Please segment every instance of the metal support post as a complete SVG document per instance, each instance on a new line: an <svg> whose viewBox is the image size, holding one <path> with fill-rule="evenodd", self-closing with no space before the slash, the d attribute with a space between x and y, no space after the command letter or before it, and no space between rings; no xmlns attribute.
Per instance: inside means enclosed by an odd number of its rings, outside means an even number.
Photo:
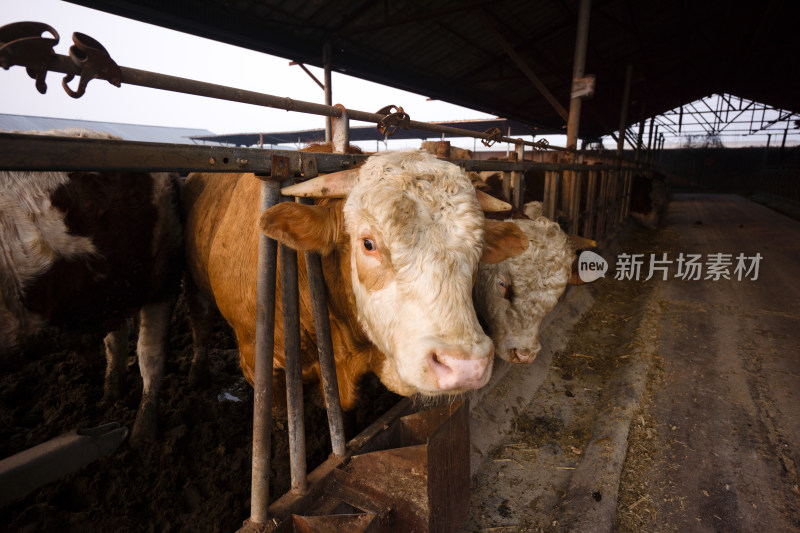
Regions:
<svg viewBox="0 0 800 533"><path fill-rule="evenodd" d="M332 87L331 64L331 46L330 42L326 42L323 48L324 87L325 95L325 105L330 106L332 105ZM325 117L325 142L327 143L332 142L332 117Z"/></svg>
<svg viewBox="0 0 800 533"><path fill-rule="evenodd" d="M332 137L334 153L347 153L349 146L350 140L349 123L349 119L346 108L340 104L335 104L337 108L341 109L341 116L337 117L332 117Z"/></svg>
<svg viewBox="0 0 800 533"><path fill-rule="evenodd" d="M512 200L512 205L521 212L523 210L525 186L524 177L524 172L518 171L513 171L511 174ZM524 161L524 144L517 144L515 149L516 159L519 162Z"/></svg>
<svg viewBox="0 0 800 533"><path fill-rule="evenodd" d="M572 151L569 158L568 162L572 163L576 162L575 151L577 147L577 142L579 129L582 97L575 92L575 84L584 77L589 28L589 21L591 9L591 0L580 0L578 11L578 18L575 49L573 69L572 89L567 126L567 149ZM565 174L564 193L562 200L562 206L567 212L571 219L577 214L572 212L575 193L574 187L578 179L575 171L570 171Z"/></svg>

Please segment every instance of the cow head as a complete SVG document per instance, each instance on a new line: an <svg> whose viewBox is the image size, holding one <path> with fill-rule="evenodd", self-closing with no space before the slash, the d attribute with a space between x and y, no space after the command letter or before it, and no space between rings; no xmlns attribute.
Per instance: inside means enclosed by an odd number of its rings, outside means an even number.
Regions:
<svg viewBox="0 0 800 533"><path fill-rule="evenodd" d="M314 206L291 203L279 204L266 211L259 222L262 232L297 250L341 254L343 286L336 289L351 292L358 320L368 338L385 357L373 370L388 388L405 396L417 393L432 395L478 388L487 383L491 374L494 347L479 325L472 302L472 287L480 260L497 262L524 251L528 241L514 224L486 220L469 179L459 167L422 152L399 152L372 156L361 168L343 174L329 175L285 189L284 194L346 196L346 201Z"/></svg>
<svg viewBox="0 0 800 533"><path fill-rule="evenodd" d="M531 220L517 219L512 221L526 234L530 244L523 253L496 264L481 264L474 291L476 308L487 327L494 343L497 355L507 361L518 363L531 363L540 351L539 333L542 320L554 307L569 281L571 264L574 256L568 237L557 224L540 215Z"/></svg>

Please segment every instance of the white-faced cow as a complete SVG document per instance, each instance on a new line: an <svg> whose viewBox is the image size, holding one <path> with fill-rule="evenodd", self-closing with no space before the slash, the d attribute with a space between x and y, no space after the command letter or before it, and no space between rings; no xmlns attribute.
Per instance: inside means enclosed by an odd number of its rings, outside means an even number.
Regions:
<svg viewBox="0 0 800 533"><path fill-rule="evenodd" d="M175 298L179 290L182 260L182 232L179 215L178 184L175 177L165 174L98 172L0 172L0 352L17 354L29 336L48 325L66 328L73 332L93 330L111 331L105 339L107 360L105 387L106 398L119 398L124 387L127 361L127 318L139 310L140 328L137 350L143 383L142 401L131 436L133 441L155 439L157 431L158 392L162 379L166 335ZM106 134L74 129L48 132L30 132L51 135L102 138L114 138Z"/></svg>
<svg viewBox="0 0 800 533"><path fill-rule="evenodd" d="M569 238L556 223L541 215L541 203L533 202L538 208L528 203L526 213L531 219L521 218L508 219L523 231L529 240L529 247L521 254L495 264L481 263L474 290L476 310L483 321L494 343L496 355L504 360L516 363L530 363L535 359L541 348L539 338L541 324L546 315L553 309L570 280L571 268L575 255Z"/></svg>
<svg viewBox="0 0 800 533"><path fill-rule="evenodd" d="M199 299L190 304L196 318L209 309L212 299L236 333L243 371L248 381L253 382L256 304L257 246L259 230L295 250L320 252L326 285L341 404L346 409L355 405L357 380L370 370L391 390L402 395L454 393L483 386L490 379L493 357L492 343L480 327L472 302L472 287L479 261L497 262L524 251L528 242L514 224L485 220L468 176L458 167L424 152L401 152L372 156L360 169L319 177L284 191L293 195L312 195L320 191L340 199L324 200L312 206L289 202L270 207L259 219L259 181L251 175L192 174L186 184L188 268L201 296L206 296L206 307ZM304 379L319 378L314 326L303 257L299 253L301 336ZM280 303L276 305L275 366L280 369L284 363ZM196 327L196 364L204 357L203 341L206 329Z"/></svg>

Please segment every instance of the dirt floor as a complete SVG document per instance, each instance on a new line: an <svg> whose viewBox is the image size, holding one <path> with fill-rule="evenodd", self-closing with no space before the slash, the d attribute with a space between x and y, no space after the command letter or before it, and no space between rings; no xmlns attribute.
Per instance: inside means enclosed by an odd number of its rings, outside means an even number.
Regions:
<svg viewBox="0 0 800 533"><path fill-rule="evenodd" d="M162 442L136 449L126 441L111 455L0 508L0 531L31 533L112 531L123 532L235 532L250 513L250 491L252 431L252 390L242 377L232 331L220 320L210 353L212 385L206 390L191 390L187 384L191 357L191 336L182 303L174 314L162 399L161 421ZM63 349L76 340L63 333L49 332L20 355L0 362L0 457L6 457L78 427L93 427L112 420L132 428L140 397L141 381L135 356L131 354L128 365L129 392L123 400L110 405L101 403L105 362L100 350L102 336L84 342L83 348ZM317 386L308 385L305 396L309 472L331 453L325 410L321 408ZM273 410L271 495L282 495L289 488L288 443L285 409ZM399 399L384 389L376 379L368 378L361 388L368 388L371 401L346 417L348 438L359 432ZM131 342L131 353L135 353L135 332Z"/></svg>
<svg viewBox="0 0 800 533"><path fill-rule="evenodd" d="M800 459L799 363L800 291L795 278L800 272L800 224L765 207L733 195L676 195L659 232L633 228L619 252L653 254L676 261L680 254L733 254L732 275L738 253L763 256L758 280L675 280L676 264L671 265L667 280L615 280L613 263L607 278L584 290L594 291L595 304L573 329L568 345L553 356L549 373L526 408L519 410L512 427L474 473L470 517L460 532L650 532L800 532L800 489L797 470ZM635 403L622 401L627 396L636 397Z"/></svg>
<svg viewBox="0 0 800 533"><path fill-rule="evenodd" d="M661 314L657 358L643 410L633 418L628 458L623 473L617 516L617 531L686 532L800 531L800 481L797 468L800 461L800 341L796 340L800 319L800 290L795 279L800 271L800 223L736 196L687 194L674 197L664 233L675 244L664 251L692 253L727 253L763 256L757 280L668 281L659 285L656 298Z"/></svg>
<svg viewBox="0 0 800 533"><path fill-rule="evenodd" d="M613 280L612 264L609 275L591 286L574 287L570 290L593 291L595 303L573 328L567 346L553 355L548 374L525 409L521 410L500 444L486 456L477 473L473 474L473 487L469 520L459 530L463 533L498 531L502 533L552 531L569 531L563 523L564 508L569 485L581 463L590 441L599 439L593 433L598 413L613 400L606 385L630 365L643 308L649 299L655 284ZM656 251L653 232L635 227L624 240L625 252L648 253ZM614 496L597 490L594 499Z"/></svg>

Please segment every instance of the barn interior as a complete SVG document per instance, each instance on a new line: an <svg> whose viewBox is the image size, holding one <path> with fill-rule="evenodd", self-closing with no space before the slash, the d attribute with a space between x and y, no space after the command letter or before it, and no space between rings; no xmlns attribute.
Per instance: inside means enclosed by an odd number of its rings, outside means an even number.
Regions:
<svg viewBox="0 0 800 533"><path fill-rule="evenodd" d="M411 91L501 117L502 124L458 125L478 132L496 126L509 137L569 133L568 142L589 149L608 138L624 158L665 174L674 198L657 232L627 222L601 244L600 254L609 259L609 279L620 254L650 254L727 253L765 256L760 284L715 279L693 282L671 279L659 288L622 279L571 288L545 325L549 335L534 369L539 377L520 377L511 365L504 371L514 379L472 398L471 426L499 434L496 439L472 432L470 509L447 509L459 520L441 531L643 531L663 523L677 531L734 530L737 520L749 527L770 522L789 532L800 523L797 495L800 433L793 405L798 384L793 336L800 319L792 276L800 264L798 250L785 237L798 234L800 78L786 60L800 50L800 4L786 0L762 2L635 2L630 0L434 1L289 2L278 0L67 0L73 3ZM249 458L231 427L203 426L203 443L217 430L221 441L215 457L201 456L204 466L217 460L229 471L222 480L179 478L152 504L169 508L150 523L150 530L195 531L229 529L249 514L249 487L242 492L235 473L249 471ZM77 474L0 512L18 530L56 530L64 516L75 528L84 528L101 514L104 489L124 500L125 491L93 477L102 467L93 466L93 474ZM231 403L210 407L200 399L184 398L165 435L165 455L125 450L125 460L149 462L156 469L187 468L195 422L214 416L248 423ZM747 130L771 135L766 145L730 149L719 134L738 120L750 123ZM699 126L693 144L665 150L658 136L687 134L690 115ZM217 347L228 358L218 366L238 373L230 336ZM255 132L226 142L251 147L273 132ZM20 401L28 382L5 386L4 402ZM126 516L111 514L104 525L134 531ZM669 479L659 472L672 470L670 456L690 465ZM228 382L226 392L253 401L240 382ZM296 519L280 531L305 531L314 526ZM722 411L711 407L732 390L738 391ZM338 515L358 514L356 505L339 503ZM581 38L581 5L589 6ZM381 513L362 501L361 514ZM134 399L116 410L130 415ZM753 119L757 110L778 119ZM620 412L627 425L609 423ZM138 500L142 516L153 507ZM582 39L586 55L575 63ZM579 412L576 402L597 407ZM702 438L719 443L704 449ZM576 100L579 116L569 121ZM381 395L376 403L396 401Z"/></svg>

